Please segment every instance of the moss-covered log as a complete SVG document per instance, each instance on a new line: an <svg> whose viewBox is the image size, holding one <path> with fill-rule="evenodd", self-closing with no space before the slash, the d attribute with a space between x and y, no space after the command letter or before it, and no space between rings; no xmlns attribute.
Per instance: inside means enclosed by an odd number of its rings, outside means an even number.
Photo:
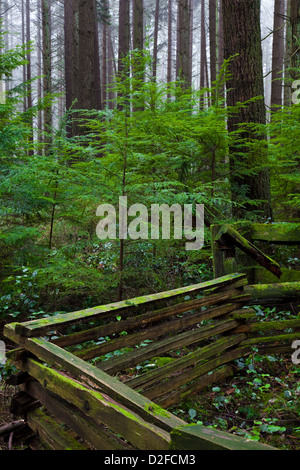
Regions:
<svg viewBox="0 0 300 470"><path fill-rule="evenodd" d="M262 266L280 278L281 274L281 269L278 263L265 254L251 243L250 241L245 238L231 226L223 224L220 229L217 236L215 237L215 241L225 245L228 244L232 244L236 246L248 255Z"/></svg>
<svg viewBox="0 0 300 470"><path fill-rule="evenodd" d="M292 282L290 283L262 284L258 284L246 286L244 291L251 295L251 299L249 303L254 304L264 304L271 305L282 304L286 304L300 301L300 282Z"/></svg>
<svg viewBox="0 0 300 470"><path fill-rule="evenodd" d="M214 429L210 429L198 424L189 424L175 429L171 434L171 448L175 450L245 450L276 450L276 449L266 445L246 439L241 438L237 436L231 435L230 440L227 433Z"/></svg>
<svg viewBox="0 0 300 470"><path fill-rule="evenodd" d="M265 241L271 243L294 244L300 244L300 224L296 223L280 223L268 224L252 223L251 226L251 236L252 240Z"/></svg>

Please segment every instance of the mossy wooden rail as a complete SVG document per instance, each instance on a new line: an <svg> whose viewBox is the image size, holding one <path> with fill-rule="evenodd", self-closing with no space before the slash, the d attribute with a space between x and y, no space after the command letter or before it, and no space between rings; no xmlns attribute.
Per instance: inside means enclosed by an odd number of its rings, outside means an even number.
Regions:
<svg viewBox="0 0 300 470"><path fill-rule="evenodd" d="M252 354L252 346L267 350L273 347L275 341L287 348L294 337L300 338L299 328L300 322L296 319L290 322L259 323L252 308L246 307L251 295L244 293L247 280L245 274L231 274L207 282L85 310L27 322L6 324L3 334L18 347L10 351L7 355L20 372L11 379L23 389L15 398L13 408L26 419L29 426L53 449L130 449L134 450L201 449L269 449L269 447L226 433L196 425L189 425L170 412L170 407L206 387L224 380L235 373L235 360ZM289 327L292 332L287 334L282 331Z"/></svg>
<svg viewBox="0 0 300 470"><path fill-rule="evenodd" d="M214 276L219 277L227 274L239 272L246 273L250 285L246 290L251 296L253 303L271 304L300 302L300 269L293 269L289 266L282 266L256 246L258 242L263 243L265 248L283 246L293 246L299 249L300 245L300 223L281 223L267 224L238 222L232 226L225 224L211 226L212 247L214 271Z"/></svg>

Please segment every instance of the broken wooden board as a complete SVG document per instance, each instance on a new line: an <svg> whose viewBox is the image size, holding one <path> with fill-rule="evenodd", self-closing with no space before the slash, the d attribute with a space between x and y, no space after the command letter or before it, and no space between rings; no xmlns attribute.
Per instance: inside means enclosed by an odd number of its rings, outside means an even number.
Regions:
<svg viewBox="0 0 300 470"><path fill-rule="evenodd" d="M220 227L220 228L218 233L215 238L215 242L221 244L228 245L232 244L240 249L248 255L262 266L274 274L279 278L282 274L280 266L278 263L265 254L251 243L250 241L245 238L237 231L229 225L225 224Z"/></svg>

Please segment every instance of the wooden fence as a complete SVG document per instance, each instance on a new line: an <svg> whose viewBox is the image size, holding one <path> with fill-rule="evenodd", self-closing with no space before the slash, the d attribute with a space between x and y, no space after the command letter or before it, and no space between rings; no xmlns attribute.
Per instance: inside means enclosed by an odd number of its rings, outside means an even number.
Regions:
<svg viewBox="0 0 300 470"><path fill-rule="evenodd" d="M273 322L258 322L253 308L247 306L251 296L244 291L248 281L244 274L233 274L195 285L75 312L58 315L28 322L7 324L4 329L4 335L18 346L7 355L20 372L11 378L11 382L20 385L22 390L13 401L13 413L25 417L27 423L50 448L159 450L174 449L269 449L269 447L226 433L197 425L189 425L166 409L194 394L235 374L235 360L251 355L253 345L264 351L291 350L292 340L299 337L300 320Z"/></svg>
<svg viewBox="0 0 300 470"><path fill-rule="evenodd" d="M232 226L227 224L211 226L212 249L214 272L215 278L231 273L241 272L246 274L250 285L245 289L251 296L253 303L270 304L300 302L300 223L277 223L271 224L249 223L237 223ZM296 252L295 261L296 270L284 262L280 265L276 260L272 259L279 247L286 252L288 248L294 248ZM262 245L260 249L257 245Z"/></svg>

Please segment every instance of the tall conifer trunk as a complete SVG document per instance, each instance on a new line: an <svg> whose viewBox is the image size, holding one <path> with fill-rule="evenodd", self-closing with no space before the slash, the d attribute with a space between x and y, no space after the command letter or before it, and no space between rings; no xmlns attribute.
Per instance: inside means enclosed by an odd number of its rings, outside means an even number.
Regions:
<svg viewBox="0 0 300 470"><path fill-rule="evenodd" d="M230 69L232 77L227 84L227 106L234 106L239 102L244 102L252 98L261 96L261 99L257 100L244 108L240 108L237 113L228 115L228 132L236 131L240 123L249 123L266 124L266 111L263 98L264 94L260 20L260 0L223 0L224 12L224 30L225 60L236 54L239 54L231 60ZM234 203L244 203L245 199L262 201L256 206L261 212L261 216L264 220L272 217L270 198L270 181L269 172L266 166L267 152L265 138L248 129L240 136L244 138L243 147L232 145L230 149L230 168L232 199ZM251 203L246 203L243 210L240 206L233 206L233 212L236 217L245 217L245 209L253 210ZM262 144L251 148L251 142Z"/></svg>
<svg viewBox="0 0 300 470"><path fill-rule="evenodd" d="M191 86L190 47L190 37L191 39L190 30L191 23L190 20L190 0L178 0L178 22L177 26L178 30L177 35L177 74L182 81L184 88L190 88Z"/></svg>
<svg viewBox="0 0 300 470"><path fill-rule="evenodd" d="M65 12L65 66L66 88L66 106L69 110L72 104L74 109L83 110L101 109L102 104L101 99L100 74L99 55L98 29L96 18L96 0L66 0L64 4ZM78 135L85 132L83 127L74 121L72 127L68 129L72 135Z"/></svg>
<svg viewBox="0 0 300 470"><path fill-rule="evenodd" d="M51 40L50 21L50 17L51 13L49 0L42 0L42 23L43 45L42 53L43 59L43 87L44 97L51 93ZM44 110L44 122L45 140L44 138L46 144L45 149L46 153L49 149L49 144L51 140L50 136L52 124L52 111L50 103Z"/></svg>
<svg viewBox="0 0 300 470"><path fill-rule="evenodd" d="M273 37L272 67L272 75L271 98L271 107L274 106L275 112L278 108L276 107L282 105L283 93L283 79L284 57L284 32L285 16L284 18L285 10L285 0L275 0L274 14Z"/></svg>

